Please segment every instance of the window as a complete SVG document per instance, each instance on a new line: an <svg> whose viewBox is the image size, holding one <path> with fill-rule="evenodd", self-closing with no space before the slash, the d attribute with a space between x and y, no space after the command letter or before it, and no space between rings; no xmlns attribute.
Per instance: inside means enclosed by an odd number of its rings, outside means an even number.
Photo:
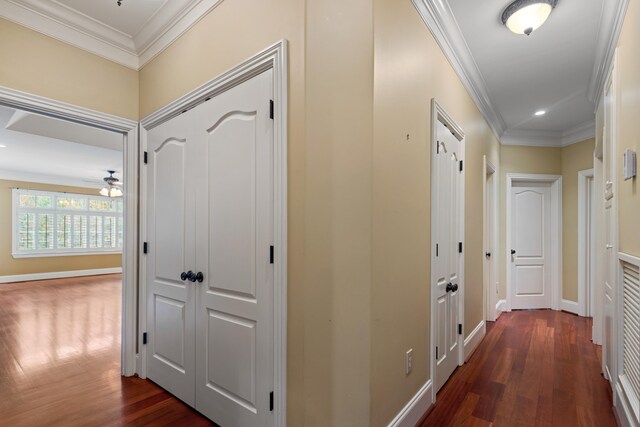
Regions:
<svg viewBox="0 0 640 427"><path fill-rule="evenodd" d="M98 196L15 189L13 189L13 226L14 230L13 245L13 254L14 258L27 257L40 257L66 255L121 253L123 241L123 200Z"/></svg>

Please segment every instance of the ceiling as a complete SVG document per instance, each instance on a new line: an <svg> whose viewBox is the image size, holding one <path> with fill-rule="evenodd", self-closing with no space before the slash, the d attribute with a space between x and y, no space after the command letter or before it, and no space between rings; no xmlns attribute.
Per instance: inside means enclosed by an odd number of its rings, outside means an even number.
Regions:
<svg viewBox="0 0 640 427"><path fill-rule="evenodd" d="M123 0L120 7L115 0L0 0L0 17L4 18L131 68L138 70L178 38L222 0Z"/></svg>
<svg viewBox="0 0 640 427"><path fill-rule="evenodd" d="M123 157L123 138L121 134L6 107L0 105L0 144L6 147L0 147L0 179L86 187L91 188L101 188L104 184L102 179L107 175L107 170L117 170L116 177L122 179Z"/></svg>

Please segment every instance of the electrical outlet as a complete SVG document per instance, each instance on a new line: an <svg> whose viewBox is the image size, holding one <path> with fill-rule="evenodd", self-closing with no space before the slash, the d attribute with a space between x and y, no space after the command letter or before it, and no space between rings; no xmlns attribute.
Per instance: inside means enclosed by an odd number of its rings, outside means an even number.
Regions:
<svg viewBox="0 0 640 427"><path fill-rule="evenodd" d="M409 349L406 353L405 358L405 374L408 375L411 373L413 365L413 349Z"/></svg>

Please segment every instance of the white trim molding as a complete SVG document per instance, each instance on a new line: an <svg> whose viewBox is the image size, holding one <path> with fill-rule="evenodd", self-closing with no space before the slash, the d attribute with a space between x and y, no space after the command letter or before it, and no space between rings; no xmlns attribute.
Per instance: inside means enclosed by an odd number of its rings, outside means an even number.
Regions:
<svg viewBox="0 0 640 427"><path fill-rule="evenodd" d="M414 427L432 407L433 403L431 396L432 396L432 380L428 380L397 415L388 425L388 427Z"/></svg>
<svg viewBox="0 0 640 427"><path fill-rule="evenodd" d="M107 268L83 270L78 270L40 273L14 275L0 276L0 283L10 283L32 281L53 279L73 277L91 276L122 273L122 267L115 267L113 268Z"/></svg>
<svg viewBox="0 0 640 427"><path fill-rule="evenodd" d="M479 323L464 341L464 357L465 363L477 348L482 341L486 335L486 323L484 320Z"/></svg>
<svg viewBox="0 0 640 427"><path fill-rule="evenodd" d="M570 313L575 314L580 316L580 306L578 302L562 299L561 302L561 310Z"/></svg>
<svg viewBox="0 0 640 427"><path fill-rule="evenodd" d="M605 83L609 75L618 41L622 28L629 0L608 0L603 2L603 6L599 28L600 29L596 43L596 53L594 66L590 80L587 93L588 99L594 102L594 108L596 112L603 94Z"/></svg>
<svg viewBox="0 0 640 427"><path fill-rule="evenodd" d="M506 125L503 118L495 108L483 77L460 29L452 11L446 0L411 0L423 21L431 32L463 84L467 91L474 101L498 140L506 130Z"/></svg>
<svg viewBox="0 0 640 427"><path fill-rule="evenodd" d="M496 313L496 321L502 313L503 312L507 311L507 303L506 299L502 299L497 302L495 307Z"/></svg>
<svg viewBox="0 0 640 427"><path fill-rule="evenodd" d="M510 250L511 246L511 225L512 221L511 216L512 201L511 192L514 182L545 183L551 184L551 236L558 236L553 241L550 258L551 262L551 273L553 279L551 294L551 309L556 310L561 310L561 304L563 287L562 238L562 181L562 176L558 175L532 174L510 173L506 175L506 248L505 252L506 258L506 289L507 311L512 311L511 265L512 265Z"/></svg>
<svg viewBox="0 0 640 427"><path fill-rule="evenodd" d="M502 145L530 146L539 147L565 147L595 137L595 120L590 120L563 132L555 131L512 130L507 130L500 139Z"/></svg>
<svg viewBox="0 0 640 427"><path fill-rule="evenodd" d="M192 27L210 11L219 4L222 0L196 0L166 1L134 35L124 33L100 21L56 1L22 0L0 0L0 16L6 19L81 49L136 70L140 69Z"/></svg>
<svg viewBox="0 0 640 427"><path fill-rule="evenodd" d="M123 171L124 215L125 226L123 256L122 322L121 353L121 374L127 376L136 374L137 310L137 283L138 259L137 255L138 235L138 122L55 100L0 86L0 105L23 110L116 132L123 135L124 165Z"/></svg>
<svg viewBox="0 0 640 427"><path fill-rule="evenodd" d="M275 253L274 274L274 394L278 396L274 410L275 414L274 426L286 426L287 376L287 263L288 259L287 187L287 119L288 115L287 72L287 40L281 40L231 69L147 116L141 122L141 134L140 153L147 149L147 132L154 127L211 98L269 69L273 69L274 135L274 194L274 228L273 233ZM146 260L142 256L139 272L140 289L139 340L147 327L146 296ZM140 173L140 205L141 209L140 222L140 240L146 242L147 228L147 173ZM146 378L146 346L141 346L138 369L139 374L142 378Z"/></svg>
<svg viewBox="0 0 640 427"><path fill-rule="evenodd" d="M596 300L594 289L596 285L594 278L593 267L595 263L595 259L593 255L595 242L594 241L595 221L593 217L594 209L591 190L593 187L594 173L593 169L578 171L578 282L578 297L579 315L585 317L592 316L594 325L600 321L595 309L591 308L591 313L589 307Z"/></svg>

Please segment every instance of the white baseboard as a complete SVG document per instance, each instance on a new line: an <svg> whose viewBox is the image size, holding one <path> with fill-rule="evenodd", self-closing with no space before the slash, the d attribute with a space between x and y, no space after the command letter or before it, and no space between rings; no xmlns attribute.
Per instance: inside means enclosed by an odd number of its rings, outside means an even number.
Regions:
<svg viewBox="0 0 640 427"><path fill-rule="evenodd" d="M502 312L507 311L507 304L505 299L501 299L503 300L499 300L496 304L496 317L495 315L496 321L502 313Z"/></svg>
<svg viewBox="0 0 640 427"><path fill-rule="evenodd" d="M466 362L485 336L486 334L486 325L485 321L481 321L476 327L464 341L464 358L465 362Z"/></svg>
<svg viewBox="0 0 640 427"><path fill-rule="evenodd" d="M388 427L414 427L429 409L432 404L432 381L428 380L416 394L407 404L393 420L389 423Z"/></svg>
<svg viewBox="0 0 640 427"><path fill-rule="evenodd" d="M0 276L0 283L6 283L30 281L72 277L98 275L122 273L122 267L117 267L113 268L108 268L84 270L79 270L55 272L39 273L32 274L14 275Z"/></svg>
<svg viewBox="0 0 640 427"><path fill-rule="evenodd" d="M628 400L624 392L623 392L621 383L618 381L614 389L617 395L615 400L617 404L615 405L614 410L618 424L622 427L636 427L640 426L640 420L637 414L640 410L638 407L632 408L633 403Z"/></svg>
<svg viewBox="0 0 640 427"><path fill-rule="evenodd" d="M580 314L580 310L579 305L577 302L562 299L561 304L561 310L564 311L578 315Z"/></svg>

